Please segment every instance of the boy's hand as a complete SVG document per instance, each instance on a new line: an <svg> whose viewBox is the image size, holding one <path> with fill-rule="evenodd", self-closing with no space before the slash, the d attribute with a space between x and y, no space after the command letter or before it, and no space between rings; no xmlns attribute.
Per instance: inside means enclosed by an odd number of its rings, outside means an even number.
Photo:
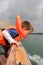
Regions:
<svg viewBox="0 0 43 65"><path fill-rule="evenodd" d="M19 45L17 41L14 41L14 43L11 43L17 46Z"/></svg>
<svg viewBox="0 0 43 65"><path fill-rule="evenodd" d="M13 45L13 44L17 47L19 46L15 43L10 44Z"/></svg>

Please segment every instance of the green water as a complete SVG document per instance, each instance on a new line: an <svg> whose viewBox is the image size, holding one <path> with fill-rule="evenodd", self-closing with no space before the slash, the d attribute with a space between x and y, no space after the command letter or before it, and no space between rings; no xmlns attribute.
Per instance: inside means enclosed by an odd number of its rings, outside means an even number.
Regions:
<svg viewBox="0 0 43 65"><path fill-rule="evenodd" d="M32 65L37 65L37 63L33 61L31 61Z"/></svg>
<svg viewBox="0 0 43 65"><path fill-rule="evenodd" d="M41 56L42 58L43 56L43 35L29 35L24 43L23 39L22 42L24 46L28 53L33 54L37 54Z"/></svg>
<svg viewBox="0 0 43 65"><path fill-rule="evenodd" d="M43 35L29 35L26 40L27 41L22 40L23 45L28 53L32 55L37 55L43 58ZM37 65L33 62L32 60L32 65Z"/></svg>

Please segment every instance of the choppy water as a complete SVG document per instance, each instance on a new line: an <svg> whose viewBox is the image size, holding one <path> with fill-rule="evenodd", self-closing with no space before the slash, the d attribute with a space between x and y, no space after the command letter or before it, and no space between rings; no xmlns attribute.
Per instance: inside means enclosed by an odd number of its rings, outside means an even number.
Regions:
<svg viewBox="0 0 43 65"><path fill-rule="evenodd" d="M35 61L33 63L36 63L34 65L38 64L37 65L43 65L43 58L40 56L39 55L30 55L29 53L28 56L30 58L31 61ZM31 63L32 63L32 62Z"/></svg>
<svg viewBox="0 0 43 65"><path fill-rule="evenodd" d="M43 35L29 35L24 43L23 39L22 42L26 50L31 61L32 65L43 65Z"/></svg>

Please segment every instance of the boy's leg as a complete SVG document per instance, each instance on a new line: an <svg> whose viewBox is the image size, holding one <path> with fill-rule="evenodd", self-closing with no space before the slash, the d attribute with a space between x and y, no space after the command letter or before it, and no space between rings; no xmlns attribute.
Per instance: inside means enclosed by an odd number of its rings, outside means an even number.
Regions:
<svg viewBox="0 0 43 65"><path fill-rule="evenodd" d="M5 51L3 46L1 44L0 47L0 65L2 65L6 63L6 57L4 55Z"/></svg>
<svg viewBox="0 0 43 65"><path fill-rule="evenodd" d="M3 54L1 55L0 56L0 65L2 65L6 64L7 59L6 58Z"/></svg>
<svg viewBox="0 0 43 65"><path fill-rule="evenodd" d="M10 45L5 45L7 46L3 49L5 49L5 53L4 54L6 58L7 58L9 54L8 53L9 48L10 50Z"/></svg>
<svg viewBox="0 0 43 65"><path fill-rule="evenodd" d="M0 55L4 55L7 59L8 55L6 50L7 50L5 46L4 48L1 44L0 47Z"/></svg>

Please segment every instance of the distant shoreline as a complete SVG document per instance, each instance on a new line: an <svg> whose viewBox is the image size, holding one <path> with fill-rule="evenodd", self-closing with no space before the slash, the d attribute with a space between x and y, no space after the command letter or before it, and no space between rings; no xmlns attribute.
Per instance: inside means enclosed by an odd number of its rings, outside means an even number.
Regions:
<svg viewBox="0 0 43 65"><path fill-rule="evenodd" d="M43 33L32 33L29 35L43 35Z"/></svg>

